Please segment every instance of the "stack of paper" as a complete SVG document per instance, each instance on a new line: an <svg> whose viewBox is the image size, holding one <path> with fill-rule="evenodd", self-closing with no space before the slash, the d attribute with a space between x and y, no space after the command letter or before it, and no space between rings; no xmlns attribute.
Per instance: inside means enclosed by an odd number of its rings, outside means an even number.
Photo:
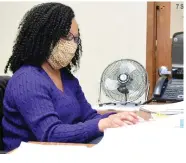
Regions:
<svg viewBox="0 0 186 163"><path fill-rule="evenodd" d="M103 140L99 144L94 147L95 151L103 151L107 153L107 157L109 157L110 162L113 161L118 162L116 161L131 162L141 162L145 163L154 162L177 162L182 163L186 162L186 158L183 156L186 154L185 149L183 149L186 145L185 139L186 135L184 129L174 128L178 125L180 116L172 116L160 120L147 122L143 122L136 125L131 125L127 127L108 129L105 131Z"/></svg>
<svg viewBox="0 0 186 163"><path fill-rule="evenodd" d="M155 105L142 105L140 108L140 110L152 113L156 113L170 115L179 114L184 113L184 101L180 102L168 104L164 104L160 105L159 104Z"/></svg>

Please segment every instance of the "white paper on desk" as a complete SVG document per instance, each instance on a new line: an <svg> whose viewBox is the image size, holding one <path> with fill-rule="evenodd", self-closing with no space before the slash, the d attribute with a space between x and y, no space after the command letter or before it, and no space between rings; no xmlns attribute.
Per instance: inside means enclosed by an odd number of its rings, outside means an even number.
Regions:
<svg viewBox="0 0 186 163"><path fill-rule="evenodd" d="M35 144L22 142L18 149L16 149L12 154L11 153L12 157L23 156L29 157L32 156L32 162L34 162L34 161L38 162L38 158L46 158L43 160L47 160L47 162L64 162L75 163L73 162L80 163L85 163L88 161L85 159L85 155L89 157L90 154L89 149L89 148L85 146L81 146L63 145L49 145ZM19 157L23 160L20 161L29 161L24 158L25 157Z"/></svg>
<svg viewBox="0 0 186 163"><path fill-rule="evenodd" d="M174 114L183 113L184 111L185 106L183 105L185 104L183 100L182 102L173 103L169 104L165 104L159 105L160 104L154 105L143 105L140 107L143 111L144 110L154 113L170 114Z"/></svg>
<svg viewBox="0 0 186 163"><path fill-rule="evenodd" d="M31 143L21 142L20 146L11 154L21 154L25 153L26 154L28 153L33 154L37 154L43 152L41 153L49 154L53 154L57 155L60 154L62 156L64 152L64 156L62 157L66 157L69 154L79 154L80 151L85 151L83 152L87 151L87 147L85 146L80 146L64 145L51 145L41 144L37 144Z"/></svg>
<svg viewBox="0 0 186 163"><path fill-rule="evenodd" d="M182 148L186 146L185 136L186 137L184 129L176 128L158 128L148 123L145 123L134 126L120 128L108 129L105 131L103 140L99 144L94 147L95 152L101 151L98 154L104 149L104 153L107 153L107 156L111 163L112 161L116 162L118 161L125 160L122 162L132 162L130 163L139 162L147 163L152 162L174 162L185 163L185 153L186 155L185 149Z"/></svg>

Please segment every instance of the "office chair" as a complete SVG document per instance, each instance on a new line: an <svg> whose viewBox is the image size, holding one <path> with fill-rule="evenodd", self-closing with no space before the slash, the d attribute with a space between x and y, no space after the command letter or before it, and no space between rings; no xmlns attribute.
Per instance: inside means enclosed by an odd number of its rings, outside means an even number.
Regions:
<svg viewBox="0 0 186 163"><path fill-rule="evenodd" d="M1 151L3 151L3 132L2 125L3 111L3 101L5 89L8 82L10 78L9 76L0 76L0 149L0 153L2 153Z"/></svg>

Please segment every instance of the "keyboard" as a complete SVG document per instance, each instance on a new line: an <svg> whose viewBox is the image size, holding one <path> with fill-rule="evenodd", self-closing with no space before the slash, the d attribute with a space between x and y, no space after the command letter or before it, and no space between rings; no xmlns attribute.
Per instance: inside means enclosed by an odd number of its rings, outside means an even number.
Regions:
<svg viewBox="0 0 186 163"><path fill-rule="evenodd" d="M162 97L163 100L168 101L183 101L183 79L172 79L170 80L169 80L166 88L164 93Z"/></svg>

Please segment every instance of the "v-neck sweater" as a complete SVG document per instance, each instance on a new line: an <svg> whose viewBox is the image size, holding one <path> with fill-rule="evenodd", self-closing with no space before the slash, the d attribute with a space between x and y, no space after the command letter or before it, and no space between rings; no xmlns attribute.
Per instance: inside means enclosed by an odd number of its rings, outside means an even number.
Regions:
<svg viewBox="0 0 186 163"><path fill-rule="evenodd" d="M18 147L22 141L26 142L30 141L51 142L85 143L86 143L104 134L99 131L98 124L100 119L108 117L110 114L101 115L97 113L97 111L93 109L86 99L78 80L75 76L71 79L62 69L61 73L64 90L63 92L57 88L51 79L43 69L38 67L27 65L28 66L23 66L13 74L6 87L4 99L4 116L2 121L3 129L3 139L5 151L9 151Z"/></svg>

